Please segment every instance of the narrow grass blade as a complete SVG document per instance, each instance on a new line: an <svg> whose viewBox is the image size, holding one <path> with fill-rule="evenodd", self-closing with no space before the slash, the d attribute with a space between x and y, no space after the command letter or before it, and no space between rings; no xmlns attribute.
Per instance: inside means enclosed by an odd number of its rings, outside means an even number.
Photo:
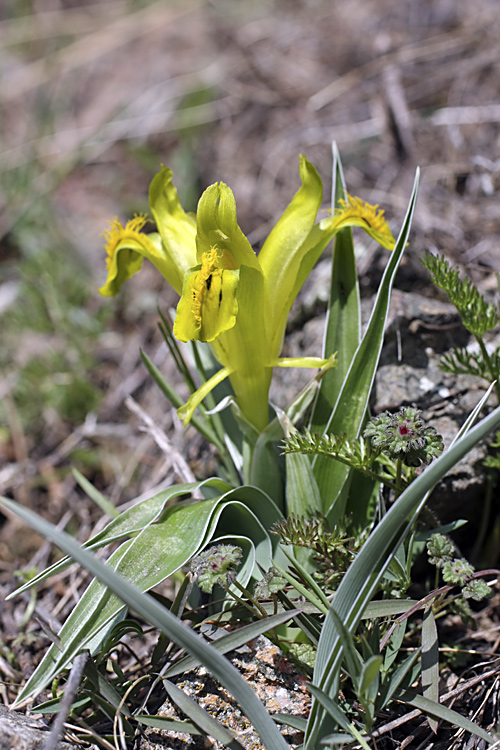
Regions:
<svg viewBox="0 0 500 750"><path fill-rule="evenodd" d="M434 616L432 611L432 607L429 606L424 613L422 628L421 674L422 678L422 688L423 696L439 704L439 649L437 628ZM429 717L429 724L434 734L437 730L438 723L436 719Z"/></svg>
<svg viewBox="0 0 500 750"><path fill-rule="evenodd" d="M406 692L398 695L398 699L419 709L429 717L433 717L438 720L443 720L463 729L480 738L490 745L496 744L498 740L474 723L457 712L443 705L422 696L416 694L411 691Z"/></svg>
<svg viewBox="0 0 500 750"><path fill-rule="evenodd" d="M366 413L384 338L384 332L389 306L392 287L395 275L407 243L418 190L419 172L417 171L413 189L404 223L399 236L384 273L365 334L352 360L334 408L324 430L338 435L345 433L348 439L353 439L358 437L362 428ZM349 476L350 468L321 456L316 456L313 460L314 470L323 502L323 511L332 523L342 515L345 503L345 497L334 507L341 494L343 486Z"/></svg>
<svg viewBox="0 0 500 750"><path fill-rule="evenodd" d="M332 270L329 302L326 321L323 354L324 359L336 352L338 353L338 365L327 372L321 380L316 398L309 428L312 432L324 433L360 339L360 304L356 262L351 228L345 228L338 233L335 239L332 261ZM332 210L341 206L340 201L347 196L340 156L336 144L333 142Z"/></svg>
<svg viewBox="0 0 500 750"><path fill-rule="evenodd" d="M144 352L141 352L141 357L144 364L155 382L174 408L180 408L184 403L184 399L181 398L156 366ZM196 429L207 441L215 446L221 453L225 453L225 448L212 428L207 422L196 414L191 417L191 423Z"/></svg>
<svg viewBox="0 0 500 750"><path fill-rule="evenodd" d="M99 491L92 484L84 475L75 468L73 468L72 473L79 486L82 488L87 495L101 510L104 514L109 516L112 519L117 518L120 514L116 507Z"/></svg>
<svg viewBox="0 0 500 750"><path fill-rule="evenodd" d="M371 750L362 736L353 724L349 723L344 714L336 703L335 703L323 693L315 685L308 685L308 688L313 695L325 710L344 731L356 739L364 750Z"/></svg>
<svg viewBox="0 0 500 750"><path fill-rule="evenodd" d="M28 509L5 498L0 498L0 505L14 514L36 529L97 578L116 595L120 597L123 603L133 610L141 613L142 617L153 626L161 630L180 646L197 657L234 697L259 734L267 750L285 750L289 747L264 707L234 666L167 610L151 597L144 593L89 552L76 545L74 538L58 530L51 524L38 516Z"/></svg>
<svg viewBox="0 0 500 750"><path fill-rule="evenodd" d="M211 644L219 653L224 654L228 653L242 646L255 638L300 614L301 609L294 609L292 610L284 611L249 624L229 633L214 641ZM186 656L168 668L164 674L167 679L189 671L197 667L199 663L193 656Z"/></svg>
<svg viewBox="0 0 500 750"><path fill-rule="evenodd" d="M281 723L285 725L300 731L304 732L306 728L307 724L307 720L303 718L289 714L273 714L273 718L277 723Z"/></svg>
<svg viewBox="0 0 500 750"><path fill-rule="evenodd" d="M386 682L384 682L380 691L379 701L381 709L385 707L393 700L396 693L400 688L407 675L410 675L412 669L415 665L420 655L420 650L416 650L406 658L394 671Z"/></svg>
<svg viewBox="0 0 500 750"><path fill-rule="evenodd" d="M236 740L234 734L229 731L209 714L197 703L173 683L168 680L164 679L163 684L170 698L188 718L192 720L202 730L204 734L208 735L232 750L244 750L243 746Z"/></svg>
<svg viewBox="0 0 500 750"><path fill-rule="evenodd" d="M185 721L180 721L161 716L155 715L138 714L133 717L134 719L141 724L155 729L196 735L197 734L201 734L199 727L191 722Z"/></svg>
<svg viewBox="0 0 500 750"><path fill-rule="evenodd" d="M306 613L308 606L307 602L302 605L305 612L294 616L294 623L309 641L314 645L318 643L321 631L321 626L316 617L313 617ZM284 592L278 592L277 597L287 611L294 609L295 604L292 600L288 598ZM313 611L317 611L315 607Z"/></svg>

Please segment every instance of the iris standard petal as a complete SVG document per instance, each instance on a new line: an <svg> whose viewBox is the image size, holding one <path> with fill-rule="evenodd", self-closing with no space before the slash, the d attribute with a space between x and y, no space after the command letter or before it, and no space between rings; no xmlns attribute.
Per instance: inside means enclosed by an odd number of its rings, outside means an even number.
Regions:
<svg viewBox="0 0 500 750"><path fill-rule="evenodd" d="M177 292L181 293L185 273L198 263L196 252L196 219L194 215L185 212L181 205L176 189L172 182L172 171L164 167L152 180L149 191L149 200L151 212L162 240L168 267L165 277Z"/></svg>

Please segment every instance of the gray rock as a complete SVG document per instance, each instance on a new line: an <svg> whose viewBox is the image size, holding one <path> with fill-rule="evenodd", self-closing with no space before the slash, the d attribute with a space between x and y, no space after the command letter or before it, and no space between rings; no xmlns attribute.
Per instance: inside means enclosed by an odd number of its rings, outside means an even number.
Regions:
<svg viewBox="0 0 500 750"><path fill-rule="evenodd" d="M305 686L305 679L272 643L262 636L227 657L237 667L264 705L270 714L285 713L306 718L310 709L310 698ZM200 667L174 680L179 687L211 715L227 728L236 732L238 741L249 750L265 750L257 733L230 694L208 674L204 667ZM201 736L154 729L148 729L139 744L138 750L208 750L223 750L224 746L218 741ZM283 734L292 749L302 744L303 734L287 727L282 727ZM177 719L182 718L168 698L158 712L161 716Z"/></svg>
<svg viewBox="0 0 500 750"><path fill-rule="evenodd" d="M0 705L0 750L44 750L45 743L50 733L50 729L42 718L36 718L32 716L27 716L16 711L10 711L7 707ZM57 746L57 750L74 750L75 746L64 742L59 742Z"/></svg>

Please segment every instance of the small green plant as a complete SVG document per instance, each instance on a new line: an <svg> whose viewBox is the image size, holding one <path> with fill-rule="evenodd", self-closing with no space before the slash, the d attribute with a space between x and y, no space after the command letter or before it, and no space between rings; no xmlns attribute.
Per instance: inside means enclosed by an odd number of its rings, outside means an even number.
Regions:
<svg viewBox="0 0 500 750"><path fill-rule="evenodd" d="M492 349L485 337L498 326L500 319L500 306L486 301L477 288L467 277L460 279L459 269L453 269L445 258L427 253L422 262L430 273L433 283L444 291L459 313L464 326L476 339L478 350L474 351L470 348L456 347L442 357L440 365L442 371L457 375L468 374L494 384L495 393L500 402L500 346ZM488 480L489 486L485 494L482 523L475 546L476 555L482 554L486 562L490 559L497 560L498 533L500 528L500 518L497 512L493 522L491 521L493 484L497 479L490 473ZM485 467L500 471L500 453L496 451L486 457L483 463ZM500 432L496 432L495 439L490 442L490 447L497 450L500 446ZM500 288L500 276L497 280ZM488 529L493 526L488 535Z"/></svg>
<svg viewBox="0 0 500 750"><path fill-rule="evenodd" d="M455 547L443 534L435 533L426 545L430 563L436 566L436 589L438 585L438 576L440 572L444 583L451 586L461 586L462 596L465 600L470 599L480 601L493 595L493 590L480 578L475 577L475 571L473 566L463 558L454 557Z"/></svg>
<svg viewBox="0 0 500 750"><path fill-rule="evenodd" d="M415 603L401 598L410 578L414 526L433 486L476 442L500 423L499 410L471 429L487 395L464 424L456 443L443 453L440 439L413 408L366 422L373 383L380 356L393 281L407 242L416 199L417 179L397 242L380 210L347 194L337 152L333 171L334 199L330 216L316 221L322 201L322 182L316 169L303 157L300 162L301 185L257 255L237 224L235 196L223 182L210 186L200 198L196 215L187 214L180 204L170 170L163 168L150 185L150 208L157 231L143 233L147 217L137 217L124 226L115 219L107 235L108 277L101 292L114 295L147 257L180 295L174 325L163 315L160 328L192 395L185 401L146 356L145 365L184 423L190 423L220 454L220 476L170 488L136 503L120 514L80 549L70 537L7 498L0 505L32 524L68 555L18 589L17 595L77 561L95 576L36 670L18 695L16 705L41 693L89 648L95 654L85 667L87 691L100 712L125 728L129 740L138 730L135 723L161 726L147 698L138 706L134 698L135 684L115 666L113 679L103 681L102 666L110 652L109 633L131 609L160 633L153 663L165 662L164 670L144 677L150 691L160 684L189 717L180 730L211 735L232 747L240 746L231 733L190 704L169 678L201 663L228 689L259 733L267 750L286 750L286 741L260 702L224 654L265 632L304 661L313 701L309 717L293 724L304 731L304 750L328 744L336 727L345 742L357 741L364 749L377 710L396 699L453 722L492 743L492 737L468 720L441 706L433 695L408 692L416 674L427 676L425 663L399 655L403 632L391 633L388 618L408 612ZM280 357L288 313L301 285L330 240L335 237L331 289L323 352L298 360ZM351 227L359 227L391 251L366 331L361 337L356 263ZM304 366L318 371L284 411L270 404L268 394L274 367ZM183 616L198 625L201 615L189 607L189 593L196 579L207 593L211 616L239 626L210 643L179 621ZM148 594L156 585L190 565L173 602ZM345 670L361 710L338 701ZM112 543L114 548L105 565L91 553ZM428 615L423 628L423 650L433 625ZM381 486L392 489L392 504L386 509ZM186 650L186 656L174 661L172 643ZM304 422L308 429L303 437L295 431ZM52 709L60 706L60 682ZM77 693L71 704L76 713L81 696ZM285 439L287 448L281 457L278 445ZM288 626L286 639L279 627Z"/></svg>
<svg viewBox="0 0 500 750"><path fill-rule="evenodd" d="M300 453L325 456L336 460L393 490L396 498L415 478L415 469L422 464L428 465L443 452L443 439L432 426L425 426L421 418L421 411L412 407L402 407L398 413L392 414L387 411L369 420L361 438L349 441L344 433L340 436L313 434L307 430L303 433L296 432L286 439L283 447L286 454Z"/></svg>
<svg viewBox="0 0 500 750"><path fill-rule="evenodd" d="M311 551L315 569L313 573L314 577L322 587L324 591L331 594L335 591L342 577L354 556L363 543L365 534L358 534L354 537L348 537L338 525L330 532L328 520L323 516L309 518L292 516L276 522L270 531L279 536L281 544L298 548L302 547Z"/></svg>
<svg viewBox="0 0 500 750"><path fill-rule="evenodd" d="M446 293L450 301L456 308L460 315L463 325L476 339L480 351L474 352L464 348L455 348L443 357L440 367L445 372L456 374L469 374L482 378L489 383L496 381L495 389L497 397L500 401L500 346L489 352L484 337L498 325L500 318L500 310L497 304L488 303L468 277L460 279L459 271L452 268L446 259L427 252L422 262L431 275L432 282Z"/></svg>
<svg viewBox="0 0 500 750"><path fill-rule="evenodd" d="M101 396L98 385L89 378L89 372L95 370L96 360L92 352L97 339L104 329L103 322L109 315L104 309L97 313L90 310L91 285L90 272L79 259L69 256L66 249L59 246L45 247L52 239L37 232L37 249L20 259L16 271L19 277L18 297L2 317L4 334L0 362L5 373L9 373L14 382L11 396L23 428L28 435L35 437L43 431L52 411L72 425L79 425L91 410L97 409Z"/></svg>

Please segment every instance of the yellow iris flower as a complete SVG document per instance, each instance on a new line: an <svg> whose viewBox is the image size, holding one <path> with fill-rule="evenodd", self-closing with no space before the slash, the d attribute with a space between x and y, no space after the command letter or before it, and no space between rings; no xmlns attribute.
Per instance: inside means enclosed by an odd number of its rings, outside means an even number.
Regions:
<svg viewBox="0 0 500 750"><path fill-rule="evenodd" d="M277 366L322 367L332 361L311 357L293 359L279 358L289 311L304 281L330 239L344 226L359 226L389 250L394 247L394 239L381 211L357 198L349 197L332 215L315 223L322 200L322 183L315 167L301 156L299 170L302 184L264 243L257 256L237 223L235 199L229 187L223 183L212 184L201 196L195 218L183 210L172 182L172 171L164 167L152 181L149 194L150 208L158 232L147 234L140 231L147 220L142 216L136 217L124 227L115 218L106 234L108 278L100 292L107 296L116 294L124 282L140 269L144 256L151 261L180 295L174 326L174 335L181 341L197 340L209 343L222 368L197 390L177 412L186 426L197 407L209 392L228 376L238 404L245 418L260 431L268 424L268 394L273 368Z"/></svg>

